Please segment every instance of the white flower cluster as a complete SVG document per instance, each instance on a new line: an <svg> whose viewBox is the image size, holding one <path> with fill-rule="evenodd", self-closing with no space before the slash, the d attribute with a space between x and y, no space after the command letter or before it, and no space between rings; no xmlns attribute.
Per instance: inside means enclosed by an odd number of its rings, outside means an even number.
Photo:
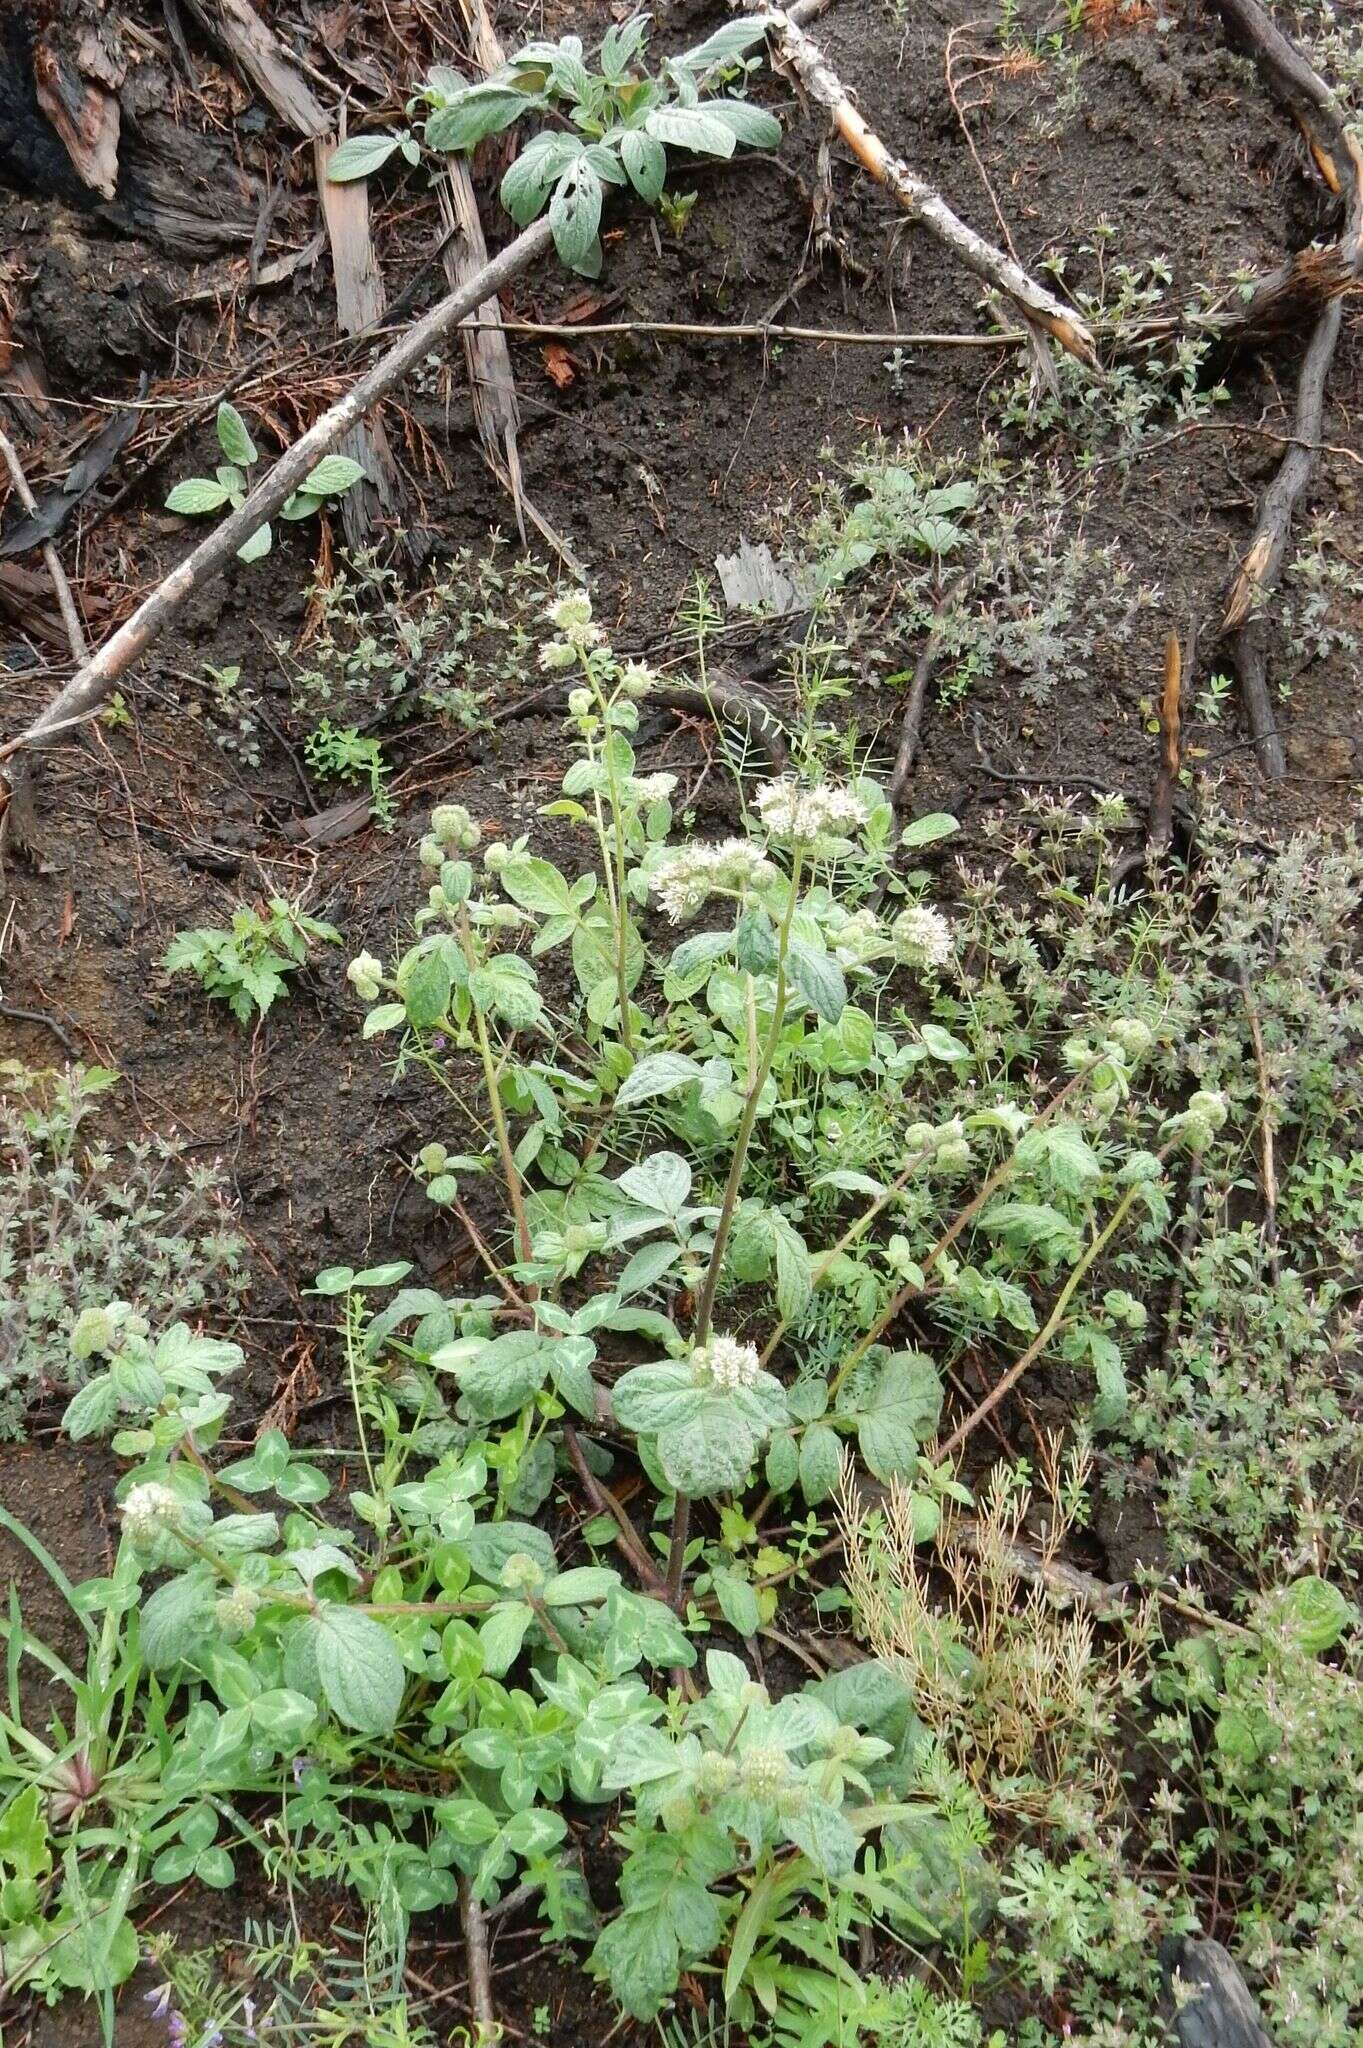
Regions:
<svg viewBox="0 0 1363 2048"><path fill-rule="evenodd" d="M697 842L678 848L666 856L654 870L650 884L667 916L675 923L695 914L716 891L738 895L756 886L778 879L778 870L747 840L732 838L712 844Z"/></svg>
<svg viewBox="0 0 1363 2048"><path fill-rule="evenodd" d="M727 1336L713 1336L708 1344L693 1351L691 1363L696 1375L721 1392L731 1392L754 1384L762 1368L756 1349Z"/></svg>
<svg viewBox="0 0 1363 2048"><path fill-rule="evenodd" d="M471 851L481 840L481 829L465 806L455 803L444 803L436 806L432 811L430 837L440 851L442 859L450 857L457 851Z"/></svg>
<svg viewBox="0 0 1363 2048"><path fill-rule="evenodd" d="M599 644L603 637L601 629L594 624L590 597L582 590L563 596L548 608L546 615L549 623L561 637L547 642L540 650L538 665L547 672L565 671L573 667L588 649Z"/></svg>
<svg viewBox="0 0 1363 2048"><path fill-rule="evenodd" d="M146 1544L163 1528L176 1528L181 1518L181 1498L172 1487L162 1482L149 1481L133 1486L120 1505L126 1532L134 1544Z"/></svg>
<svg viewBox="0 0 1363 2048"><path fill-rule="evenodd" d="M866 965L885 952L887 944L886 935L875 913L869 909L863 908L844 917L841 922L834 925L831 919L827 929L833 952L840 963L846 967Z"/></svg>
<svg viewBox="0 0 1363 2048"><path fill-rule="evenodd" d="M678 777L674 774L660 770L646 775L626 777L624 793L630 800L642 803L652 803L668 798L676 786Z"/></svg>
<svg viewBox="0 0 1363 2048"><path fill-rule="evenodd" d="M939 968L952 958L954 943L950 925L945 917L925 904L915 903L902 910L894 920L891 929L896 958L904 965L921 968Z"/></svg>
<svg viewBox="0 0 1363 2048"><path fill-rule="evenodd" d="M236 1640L248 1633L253 1624L259 1604L259 1595L248 1586L237 1585L215 1601L215 1619L222 1632L230 1640Z"/></svg>
<svg viewBox="0 0 1363 2048"><path fill-rule="evenodd" d="M763 824L773 836L784 841L811 844L832 837L838 837L866 823L867 809L864 800L848 787L826 783L804 788L789 776L762 785L756 793L755 805Z"/></svg>

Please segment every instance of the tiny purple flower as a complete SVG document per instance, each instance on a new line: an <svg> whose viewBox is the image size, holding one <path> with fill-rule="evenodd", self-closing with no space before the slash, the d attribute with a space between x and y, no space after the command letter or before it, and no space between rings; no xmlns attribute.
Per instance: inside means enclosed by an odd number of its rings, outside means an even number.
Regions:
<svg viewBox="0 0 1363 2048"><path fill-rule="evenodd" d="M158 2019L166 2017L169 2011L172 1992L171 1986L167 1983L143 1994L144 2001L148 2006L153 2017Z"/></svg>
<svg viewBox="0 0 1363 2048"><path fill-rule="evenodd" d="M292 1760L292 1772L295 1788L301 1791L307 1776L314 1764L314 1760L307 1753L301 1753Z"/></svg>

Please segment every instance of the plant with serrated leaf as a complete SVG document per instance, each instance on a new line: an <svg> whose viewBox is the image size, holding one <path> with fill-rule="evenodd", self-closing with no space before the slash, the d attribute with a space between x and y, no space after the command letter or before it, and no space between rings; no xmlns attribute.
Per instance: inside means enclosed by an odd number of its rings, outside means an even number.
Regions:
<svg viewBox="0 0 1363 2048"><path fill-rule="evenodd" d="M435 66L408 111L426 110L421 137L427 150L445 154L468 151L529 115L544 115L564 125L543 128L524 145L501 181L501 201L518 225L526 226L547 208L561 261L580 274L596 276L601 268L600 224L607 187L630 187L651 206L664 197L671 152L728 159L738 147L773 149L781 139L777 118L724 88L753 67L748 54L766 32L760 18L733 21L652 72L645 67L649 22L643 13L608 29L591 68L579 36L528 44L491 75L471 84L449 65ZM406 131L399 136L357 136L341 146L329 164L328 177L343 180L369 176L396 152L413 162L415 145Z"/></svg>
<svg viewBox="0 0 1363 2048"><path fill-rule="evenodd" d="M170 973L194 973L210 998L224 1001L241 1024L250 1022L253 1016L264 1017L277 999L289 992L289 977L306 964L313 943L340 944L340 934L333 926L304 912L299 903L271 897L264 916L250 905L239 907L233 914L230 929L197 927L176 933L161 964Z"/></svg>
<svg viewBox="0 0 1363 2048"><path fill-rule="evenodd" d="M250 487L249 470L260 457L244 418L230 402L223 400L216 414L216 434L224 460L212 477L188 477L173 486L165 501L168 511L191 517L208 516L226 508L235 511L245 503ZM332 454L323 457L281 508L280 517L296 522L315 516L329 500L339 497L364 479L363 466L346 455ZM238 559L249 563L269 553L274 538L268 522L256 530L237 551Z"/></svg>
<svg viewBox="0 0 1363 2048"><path fill-rule="evenodd" d="M931 987L954 962L951 929L911 883L889 916L870 907L888 877L893 816L877 785L785 774L756 789L742 837L672 843L671 776L641 773L632 739L652 682L647 668L615 659L580 593L557 602L541 666L564 675L577 751L546 814L575 824L594 845L595 866L571 880L521 840L472 860L481 829L460 806L439 806L418 857L431 879L416 942L391 968L365 954L348 971L369 1008L365 1034L401 1032L401 1050L460 1100L449 1052L474 1055L488 1149L456 1169L441 1145L424 1147L415 1166L433 1202L459 1206L464 1174L489 1172L500 1181L511 1235L480 1247L486 1264L519 1307L522 1327L463 1340L441 1356L471 1419L511 1421L550 1388L588 1425L610 1404L673 1518L665 1585L675 1603L704 1542L690 1534L690 1500L741 1494L764 1456L767 1485L817 1503L832 1495L849 1445L880 1480L914 1481L923 1541L930 1540L955 1482L927 1456L944 1397L942 1360L926 1345L896 1349L883 1339L909 1302L924 1301L947 1364L973 1344L1049 1345L1097 1380L1100 1424L1121 1414L1123 1329L1139 1328L1140 1305L1118 1288L1070 1307L1098 1258L1129 1217L1149 1230L1163 1219L1160 1158L1108 1146L1104 1134L1152 1037L1135 1018L1070 1031L1058 1051L1067 1078L1040 1107L979 1084L973 1045L934 1019L892 1012L885 991ZM564 948L577 986L576 1044L550 1014L535 961ZM829 1323L828 1364L778 1375L812 1316ZM660 958L650 942L649 905L672 923L704 923ZM905 848L926 847L954 831L954 819L929 815L901 831ZM652 1355L621 1373L610 1357L621 1332L641 1335ZM865 1166L849 1164L849 1114L866 1121ZM587 1304L569 1310L558 1292L588 1274ZM806 1102L817 1090L826 1105L810 1137ZM727 1305L752 1288L739 1325ZM1055 1294L1042 1317L1033 1288Z"/></svg>
<svg viewBox="0 0 1363 2048"><path fill-rule="evenodd" d="M633 2016L651 2019L686 1970L727 1948L724 1993L728 2003L743 1999L754 1957L787 1911L862 1892L859 1920L887 1909L932 1939L937 1932L892 1872L875 1881L875 1860L862 1860L867 1837L893 1823L902 1809L877 1800L876 1768L894 1755L896 1744L839 1715L814 1689L772 1701L765 1687L752 1681L739 1658L713 1650L705 1658L709 1690L677 1715L665 1717L659 1702L612 1727L605 1742L584 1722L576 1746L598 1764L602 1789L632 1789L634 1814L619 1836L628 1853L620 1877L621 1910L597 1940L590 1963Z"/></svg>

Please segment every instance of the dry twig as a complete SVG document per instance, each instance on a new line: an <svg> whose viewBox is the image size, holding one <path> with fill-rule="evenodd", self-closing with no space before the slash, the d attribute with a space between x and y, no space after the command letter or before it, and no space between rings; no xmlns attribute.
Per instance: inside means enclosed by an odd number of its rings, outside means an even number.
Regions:
<svg viewBox="0 0 1363 2048"><path fill-rule="evenodd" d="M1231 589L1220 631L1227 635L1261 769L1270 780L1281 780L1287 768L1267 676L1267 601L1278 585L1286 556L1295 506L1315 474L1315 446L1321 439L1325 388L1342 324L1342 291L1363 272L1363 150L1348 128L1336 98L1296 46L1277 27L1256 0L1212 0L1228 27L1247 45L1270 88L1300 124L1327 185L1345 199L1345 218L1339 241L1326 255L1339 287L1329 295L1311 333L1298 384L1292 443L1261 501L1255 535ZM1308 253L1294 262L1318 265L1318 254Z"/></svg>
<svg viewBox="0 0 1363 2048"><path fill-rule="evenodd" d="M258 526L272 518L325 454L452 329L522 272L551 245L552 231L546 217L525 230L460 291L449 294L402 335L351 388L300 437L258 483L240 508L228 516L163 580L32 724L0 750L1 761L83 721L99 707L122 675L167 626L192 594L219 575Z"/></svg>
<svg viewBox="0 0 1363 2048"><path fill-rule="evenodd" d="M988 285L1009 297L1034 335L1040 331L1056 340L1065 350L1090 366L1097 366L1092 333L1077 316L1031 278L1018 263L963 222L936 191L889 151L863 118L817 44L781 8L765 11L763 17L778 57L792 68L812 99L829 112L840 135L869 174L892 194L898 205Z"/></svg>

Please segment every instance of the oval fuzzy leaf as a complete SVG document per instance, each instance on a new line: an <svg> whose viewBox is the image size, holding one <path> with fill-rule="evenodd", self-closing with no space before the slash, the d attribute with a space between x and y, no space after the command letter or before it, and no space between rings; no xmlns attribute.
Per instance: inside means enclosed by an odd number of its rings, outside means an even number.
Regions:
<svg viewBox="0 0 1363 2048"><path fill-rule="evenodd" d="M377 1736L393 1732L405 1687L405 1674L400 1655L388 1631L376 1619L343 1606L326 1604L313 1617L313 1642L318 1678L325 1700L340 1723L357 1732Z"/></svg>
<svg viewBox="0 0 1363 2048"><path fill-rule="evenodd" d="M499 132L536 104L536 99L517 90L487 83L470 87L427 119L423 137L428 147L447 153L470 149L489 135Z"/></svg>
<svg viewBox="0 0 1363 2048"><path fill-rule="evenodd" d="M194 477L185 479L173 487L166 499L166 508L174 513L189 516L199 516L219 510L228 501L229 491L214 479Z"/></svg>
<svg viewBox="0 0 1363 2048"><path fill-rule="evenodd" d="M655 108L646 118L647 132L659 141L694 153L725 158L732 156L736 146L735 135L725 123L702 108L674 106Z"/></svg>
<svg viewBox="0 0 1363 2048"><path fill-rule="evenodd" d="M167 1671L200 1648L212 1629L214 1588L207 1570L198 1570L171 1580L155 1590L141 1607L139 1641L142 1656L150 1670Z"/></svg>
<svg viewBox="0 0 1363 2048"><path fill-rule="evenodd" d="M948 813L938 812L924 815L906 825L900 839L901 847L909 849L924 846L952 835L959 829L958 819Z"/></svg>
<svg viewBox="0 0 1363 2048"><path fill-rule="evenodd" d="M218 407L216 427L219 444L227 462L248 467L258 459L258 453L242 415L228 401L223 401Z"/></svg>
<svg viewBox="0 0 1363 2048"><path fill-rule="evenodd" d="M334 454L324 457L305 479L304 489L313 496L322 497L341 494L362 480L366 474L359 463L343 455Z"/></svg>
<svg viewBox="0 0 1363 2048"><path fill-rule="evenodd" d="M269 553L272 545L272 530L268 523L257 529L237 551L238 559L246 564L262 558Z"/></svg>
<svg viewBox="0 0 1363 2048"><path fill-rule="evenodd" d="M449 1006L452 983L450 964L442 948L436 947L419 958L405 978L401 990L408 1022L417 1030L434 1028L443 1018Z"/></svg>
<svg viewBox="0 0 1363 2048"><path fill-rule="evenodd" d="M702 1070L695 1060L684 1054L673 1052L662 1052L642 1058L621 1084L616 1097L616 1107L630 1107L659 1095L671 1093L700 1078Z"/></svg>
<svg viewBox="0 0 1363 2048"><path fill-rule="evenodd" d="M366 178L378 171L399 146L399 138L379 135L357 135L346 140L335 152L328 162L326 175L329 182L349 182Z"/></svg>
<svg viewBox="0 0 1363 2048"><path fill-rule="evenodd" d="M768 150L778 147L782 136L781 124L772 114L746 101L729 99L707 101L704 110L708 116L724 124L730 131L739 145Z"/></svg>
<svg viewBox="0 0 1363 2048"><path fill-rule="evenodd" d="M585 276L598 276L601 266L601 254L598 233L602 210L603 188L600 176L584 155L568 167L555 188L549 204L549 218L558 255L567 267Z"/></svg>
<svg viewBox="0 0 1363 2048"><path fill-rule="evenodd" d="M649 204L655 203L664 189L667 170L666 152L661 142L642 130L632 129L624 133L620 146L624 168L635 191Z"/></svg>

